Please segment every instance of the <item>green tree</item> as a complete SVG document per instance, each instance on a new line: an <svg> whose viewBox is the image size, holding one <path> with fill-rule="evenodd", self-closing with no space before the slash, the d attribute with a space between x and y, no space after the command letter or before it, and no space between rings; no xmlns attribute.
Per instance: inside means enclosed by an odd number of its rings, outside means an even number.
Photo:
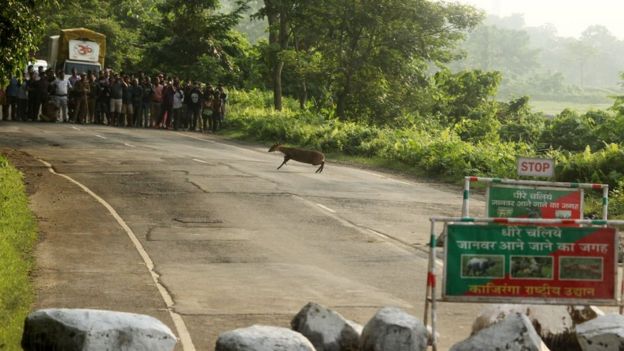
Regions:
<svg viewBox="0 0 624 351"><path fill-rule="evenodd" d="M523 96L516 99L512 99L511 101L498 103L497 114L497 118L501 123L500 134L501 140L506 141L523 142L535 146L539 140L545 123L545 117L540 113L533 113L530 108L528 96Z"/></svg>
<svg viewBox="0 0 624 351"><path fill-rule="evenodd" d="M141 40L141 34L146 23L150 21L157 16L156 9L152 1L96 0L64 0L64 1L43 6L38 9L38 13L44 20L45 26L44 33L47 37L59 34L61 29L84 27L105 34L107 38L107 50L105 62L106 66L117 70L126 69L131 70L140 68L140 62L143 56L143 46ZM44 41L40 49L41 53L48 53L48 42Z"/></svg>
<svg viewBox="0 0 624 351"><path fill-rule="evenodd" d="M19 0L5 0L2 5L0 11L0 86L2 86L13 76L24 70L27 64L37 50L41 39L41 35L43 27L41 17L37 14L36 9L47 4L48 0L31 0L27 1Z"/></svg>
<svg viewBox="0 0 624 351"><path fill-rule="evenodd" d="M596 141L592 133L595 124L594 120L569 109L565 109L562 113L552 120L548 121L539 141L544 145L548 147L570 151L583 151L589 145L595 145Z"/></svg>
<svg viewBox="0 0 624 351"><path fill-rule="evenodd" d="M432 95L434 100L433 113L441 118L448 124L455 124L465 119L479 120L485 116L493 116L496 110L496 104L493 99L496 94L497 89L501 79L501 74L498 72L484 72L479 70L465 71L453 73L449 70L442 70L434 75Z"/></svg>
<svg viewBox="0 0 624 351"><path fill-rule="evenodd" d="M295 29L298 35L307 37L308 46L321 53L322 65L327 73L326 85L334 98L336 114L343 119L360 119L368 115L374 123L387 123L399 114L404 102L428 84L426 77L431 63L442 64L451 61L455 56L455 46L467 30L474 27L482 18L482 14L468 6L421 0L377 0L353 1L321 0L299 4L298 12L302 17Z"/></svg>
<svg viewBox="0 0 624 351"><path fill-rule="evenodd" d="M235 70L233 57L241 47L237 45L241 37L232 32L232 28L237 24L243 13L247 8L243 2L238 2L238 7L231 13L217 13L218 0L169 0L157 5L159 20L148 24L144 32L144 39L146 46L145 65L161 71L170 72L185 77L194 72L197 65L200 61L218 65L214 69L230 72Z"/></svg>

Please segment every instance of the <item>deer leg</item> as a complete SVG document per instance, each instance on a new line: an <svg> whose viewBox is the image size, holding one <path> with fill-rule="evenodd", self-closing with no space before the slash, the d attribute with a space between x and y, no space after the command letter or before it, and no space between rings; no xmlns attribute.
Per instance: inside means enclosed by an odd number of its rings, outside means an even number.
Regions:
<svg viewBox="0 0 624 351"><path fill-rule="evenodd" d="M324 166L324 162L322 162L320 167L317 169L315 173L321 173L323 170Z"/></svg>
<svg viewBox="0 0 624 351"><path fill-rule="evenodd" d="M285 155L284 160L281 165L277 168L278 170L289 161L290 158L287 155L286 157Z"/></svg>

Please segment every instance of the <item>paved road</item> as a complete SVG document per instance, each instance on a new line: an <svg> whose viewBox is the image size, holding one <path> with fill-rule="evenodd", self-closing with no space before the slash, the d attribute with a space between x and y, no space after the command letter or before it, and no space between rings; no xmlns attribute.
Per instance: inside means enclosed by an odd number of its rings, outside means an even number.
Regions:
<svg viewBox="0 0 624 351"><path fill-rule="evenodd" d="M363 325L380 306L397 305L422 318L427 260L425 250L429 235L429 216L460 214L461 190L340 165L329 162L322 174L315 174L315 167L291 161L277 172L282 156L265 152L269 146L247 146L216 137L193 133L91 126L0 122L0 148L15 148L50 163L54 170L83 184L118 213L154 265L153 272L162 286L160 292L127 233L104 206L67 179L46 173L43 164L24 161L24 166L36 170L33 174L46 179L56 179L54 186L41 185L32 197L33 207L41 220L43 239L37 255L41 267L36 276L40 307L79 307L114 308L156 315L178 333L162 299L162 291L172 298L174 316L180 316L197 350L212 350L219 332L258 323L287 326L292 316L309 301L325 304ZM439 314L440 350L468 336L472 320L480 306L468 304L441 304ZM61 234L68 231L82 235L60 239ZM73 254L75 267L69 270L66 262ZM484 204L473 201L472 208L479 212Z"/></svg>

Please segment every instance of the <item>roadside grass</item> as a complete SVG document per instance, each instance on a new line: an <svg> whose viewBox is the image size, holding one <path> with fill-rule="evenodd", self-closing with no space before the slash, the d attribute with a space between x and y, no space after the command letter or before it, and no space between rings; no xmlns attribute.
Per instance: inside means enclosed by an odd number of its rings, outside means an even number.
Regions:
<svg viewBox="0 0 624 351"><path fill-rule="evenodd" d="M35 217L29 209L27 197L21 173L8 163L7 159L0 155L0 350L22 350L20 344L24 321L29 311L34 298L33 288L30 282L29 275L34 263L32 252L37 239L37 229Z"/></svg>

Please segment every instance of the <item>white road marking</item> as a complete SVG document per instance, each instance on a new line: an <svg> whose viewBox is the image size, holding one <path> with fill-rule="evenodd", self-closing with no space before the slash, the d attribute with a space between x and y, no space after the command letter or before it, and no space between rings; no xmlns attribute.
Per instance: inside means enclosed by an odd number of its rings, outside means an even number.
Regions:
<svg viewBox="0 0 624 351"><path fill-rule="evenodd" d="M107 138L101 135L97 134L94 135L97 137L103 139L107 139Z"/></svg>
<svg viewBox="0 0 624 351"><path fill-rule="evenodd" d="M370 171L364 170L360 170L361 172L380 178L387 180L393 181L402 184L407 185L411 185L411 183L404 181L392 178L385 175L375 173Z"/></svg>
<svg viewBox="0 0 624 351"><path fill-rule="evenodd" d="M173 132L176 134L189 138L214 144L218 144L218 142L213 140L197 137L196 136L185 133L179 132ZM221 145L225 145L230 148L234 148L243 151L248 152L252 151L252 150L245 148L240 147L230 144L223 144Z"/></svg>
<svg viewBox="0 0 624 351"><path fill-rule="evenodd" d="M181 136L182 136L198 140L213 143L215 143L215 141L203 138L198 137L184 133L178 132L174 132L177 134Z"/></svg>
<svg viewBox="0 0 624 351"><path fill-rule="evenodd" d="M71 128L76 130L80 130L80 128L73 126Z"/></svg>
<svg viewBox="0 0 624 351"><path fill-rule="evenodd" d="M41 159L37 159L47 167L50 172L66 179L78 186L105 207L127 234L131 241L142 258L149 272L167 307L167 309L176 327L184 351L196 351L188 330L182 317L173 310L174 303L173 299L167 290L159 281L159 274L154 271L154 263L132 230L114 208L102 198L96 194L83 184L64 174L58 173L54 170L51 164Z"/></svg>
<svg viewBox="0 0 624 351"><path fill-rule="evenodd" d="M135 148L136 146L126 143L124 143L124 145L130 147Z"/></svg>
<svg viewBox="0 0 624 351"><path fill-rule="evenodd" d="M383 175L380 175L380 174L365 170L359 170L363 173L364 173L374 176L381 178L387 178Z"/></svg>
<svg viewBox="0 0 624 351"><path fill-rule="evenodd" d="M199 159L192 159L193 161L206 164L210 164L209 162Z"/></svg>
<svg viewBox="0 0 624 351"><path fill-rule="evenodd" d="M316 204L317 206L327 211L332 213L336 213L336 211L321 204L317 203Z"/></svg>
<svg viewBox="0 0 624 351"><path fill-rule="evenodd" d="M315 205L318 207L322 208L331 213L331 214L324 213L329 216L340 222L343 226L347 227L352 228L363 233L373 234L387 241L393 242L403 249L407 249L411 252L415 249L422 252L423 250L419 248L415 247L404 241L387 235L368 228L362 228L349 222L341 217L335 214L335 211L321 204L312 202L298 195L294 195L294 197L306 203ZM441 270L444 266L444 261L435 257L436 267L437 270L438 266ZM438 247L436 251L441 250ZM436 274L437 276L441 276L441 274Z"/></svg>

